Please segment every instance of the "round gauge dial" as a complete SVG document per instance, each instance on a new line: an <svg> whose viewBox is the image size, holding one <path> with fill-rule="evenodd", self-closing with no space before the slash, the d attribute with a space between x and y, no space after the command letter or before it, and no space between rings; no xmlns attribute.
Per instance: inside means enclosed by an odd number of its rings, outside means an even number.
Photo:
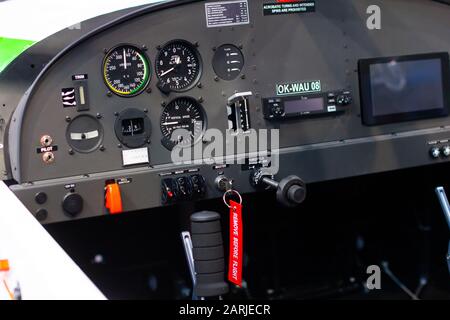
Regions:
<svg viewBox="0 0 450 320"><path fill-rule="evenodd" d="M201 76L202 68L202 63L200 55L198 51L193 44L183 40L175 40L168 43L160 50L156 60L156 73L159 80L158 87L165 93L169 93L170 91L179 92L187 91L197 84Z"/></svg>
<svg viewBox="0 0 450 320"><path fill-rule="evenodd" d="M147 57L141 50L134 46L130 45L119 45L109 51L106 55L103 64L103 74L105 83L111 92L124 97L137 95L143 91L149 83L151 75L150 65Z"/></svg>
<svg viewBox="0 0 450 320"><path fill-rule="evenodd" d="M228 43L217 48L214 55L212 63L214 70L218 77L224 80L230 81L236 79L241 73L243 69L244 65L244 56L241 50L237 47Z"/></svg>
<svg viewBox="0 0 450 320"><path fill-rule="evenodd" d="M160 122L161 130L163 137L163 145L170 150L175 146L187 147L192 145L201 139L206 128L206 115L203 108L195 99L187 97L181 97L170 102L163 111Z"/></svg>
<svg viewBox="0 0 450 320"><path fill-rule="evenodd" d="M100 122L96 118L89 115L81 115L74 118L69 124L66 131L66 138L68 143L73 150L82 153L90 153L94 151L99 147L102 142L103 138L103 128Z"/></svg>

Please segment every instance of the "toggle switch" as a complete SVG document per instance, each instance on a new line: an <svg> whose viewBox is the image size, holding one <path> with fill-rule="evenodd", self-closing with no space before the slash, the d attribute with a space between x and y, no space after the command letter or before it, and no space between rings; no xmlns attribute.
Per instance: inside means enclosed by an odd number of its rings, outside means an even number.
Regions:
<svg viewBox="0 0 450 320"><path fill-rule="evenodd" d="M118 183L114 182L115 183L110 183L106 185L105 190L105 206L109 211L110 214L119 214L123 212L123 209L121 196L120 187Z"/></svg>

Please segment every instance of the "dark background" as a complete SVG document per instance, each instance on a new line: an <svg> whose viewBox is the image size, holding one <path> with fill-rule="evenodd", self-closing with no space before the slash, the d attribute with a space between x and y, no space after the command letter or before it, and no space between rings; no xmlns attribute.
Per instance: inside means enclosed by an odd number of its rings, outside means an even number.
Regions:
<svg viewBox="0 0 450 320"><path fill-rule="evenodd" d="M362 285L367 279L366 266L387 261L391 270L405 284L414 291L423 275L429 280L420 298L429 299L450 299L450 283L446 260L449 235L448 227L433 190L439 185L450 187L447 175L448 165L438 165L309 185L307 201L296 209L280 208L273 193L244 196L244 230L246 263L244 278L248 284L248 290L233 290L225 299L248 298L295 299L410 299L390 279L386 274L382 273L382 290L366 293ZM114 299L189 299L191 284L182 246L180 231L189 229L187 222L191 213L204 209L218 211L223 215L222 228L226 230L228 215L222 202L218 200L187 204L162 209L48 225L47 229L108 297ZM103 255L104 263L93 263L96 254Z"/></svg>

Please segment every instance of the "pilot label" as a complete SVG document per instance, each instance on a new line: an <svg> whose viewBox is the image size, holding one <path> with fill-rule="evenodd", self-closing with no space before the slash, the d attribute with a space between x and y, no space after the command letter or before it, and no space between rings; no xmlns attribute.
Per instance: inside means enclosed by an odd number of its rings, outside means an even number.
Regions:
<svg viewBox="0 0 450 320"><path fill-rule="evenodd" d="M276 94L279 96L297 94L304 93L321 92L321 82L320 80L316 80L314 81L298 82L286 84L277 84L276 87Z"/></svg>
<svg viewBox="0 0 450 320"><path fill-rule="evenodd" d="M276 15L289 14L302 13L315 12L315 1L306 1L302 0L292 1L286 1L278 0L277 3L268 3L263 5L263 12L265 16L270 15Z"/></svg>

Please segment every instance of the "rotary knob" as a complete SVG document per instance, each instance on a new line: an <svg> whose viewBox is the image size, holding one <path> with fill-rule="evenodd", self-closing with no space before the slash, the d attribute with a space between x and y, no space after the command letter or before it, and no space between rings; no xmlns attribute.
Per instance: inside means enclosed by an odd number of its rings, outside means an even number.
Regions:
<svg viewBox="0 0 450 320"><path fill-rule="evenodd" d="M450 155L450 146L448 145L444 145L446 146L443 146L441 151L442 153L445 157L449 157Z"/></svg>
<svg viewBox="0 0 450 320"><path fill-rule="evenodd" d="M279 104L274 104L272 107L271 111L274 116L277 117L281 117L283 116L285 112L284 107Z"/></svg>
<svg viewBox="0 0 450 320"><path fill-rule="evenodd" d="M436 159L440 157L441 153L440 149L437 147L433 147L430 151L430 153L431 157Z"/></svg>
<svg viewBox="0 0 450 320"><path fill-rule="evenodd" d="M79 194L75 193L68 193L64 198L62 204L63 209L65 213L72 217L74 217L78 215L83 209L83 199Z"/></svg>

